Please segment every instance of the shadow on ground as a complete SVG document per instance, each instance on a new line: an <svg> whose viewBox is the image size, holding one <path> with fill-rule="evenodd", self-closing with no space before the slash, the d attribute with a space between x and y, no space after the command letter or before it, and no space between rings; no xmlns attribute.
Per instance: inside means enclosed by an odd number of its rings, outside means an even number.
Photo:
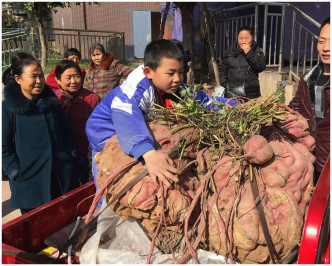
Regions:
<svg viewBox="0 0 332 266"><path fill-rule="evenodd" d="M10 208L9 202L10 202L9 198L8 200L2 202L2 217L6 216L7 215L16 210L17 209L14 209Z"/></svg>

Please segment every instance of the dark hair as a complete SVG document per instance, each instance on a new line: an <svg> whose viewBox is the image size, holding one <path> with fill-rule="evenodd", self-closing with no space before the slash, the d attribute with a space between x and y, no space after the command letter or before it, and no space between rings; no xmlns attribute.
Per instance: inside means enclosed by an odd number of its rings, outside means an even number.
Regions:
<svg viewBox="0 0 332 266"><path fill-rule="evenodd" d="M184 50L183 43L180 41L176 39L172 39L171 41L177 45L177 46L181 51L183 55L184 64L189 64L187 63L191 61L191 58L189 50Z"/></svg>
<svg viewBox="0 0 332 266"><path fill-rule="evenodd" d="M80 60L81 58L81 53L75 48L69 48L69 50L68 48L64 54L64 58L66 58L66 60L69 56L74 55L78 56Z"/></svg>
<svg viewBox="0 0 332 266"><path fill-rule="evenodd" d="M181 51L175 43L169 40L163 39L159 39L161 40L156 40L151 42L146 46L144 54L144 66L148 66L153 70L155 71L160 65L163 58L175 59L179 61L183 61L183 55Z"/></svg>
<svg viewBox="0 0 332 266"><path fill-rule="evenodd" d="M20 52L16 54L15 54L12 59L11 62L11 66L6 69L3 74L2 79L3 84L6 85L10 82L16 81L14 80L14 76L16 75L20 75L19 76L23 73L24 69L18 70L20 68L18 63L19 61L29 59L27 60L32 60L38 63L34 57L30 54L24 52ZM15 72L20 72L20 74L14 73L13 69L15 68Z"/></svg>
<svg viewBox="0 0 332 266"><path fill-rule="evenodd" d="M253 31L251 27L244 25L246 26L241 26L238 30L237 37L241 31L248 31L253 38L254 36L254 35Z"/></svg>
<svg viewBox="0 0 332 266"><path fill-rule="evenodd" d="M326 24L330 24L330 16L328 17L322 22L320 28L319 33L319 35L322 29Z"/></svg>
<svg viewBox="0 0 332 266"><path fill-rule="evenodd" d="M179 49L180 49L183 54L184 54L184 48L182 42L176 39L172 39L171 41L176 44Z"/></svg>
<svg viewBox="0 0 332 266"><path fill-rule="evenodd" d="M104 46L100 44L93 44L90 46L89 53L90 51L90 55L95 51L93 50L97 50L96 49L101 51L104 57L106 54L106 52Z"/></svg>
<svg viewBox="0 0 332 266"><path fill-rule="evenodd" d="M61 75L62 75L64 71L70 68L75 68L81 77L81 73L80 68L74 61L70 60L63 60L57 64L56 67L55 72L55 76L57 79L61 79Z"/></svg>

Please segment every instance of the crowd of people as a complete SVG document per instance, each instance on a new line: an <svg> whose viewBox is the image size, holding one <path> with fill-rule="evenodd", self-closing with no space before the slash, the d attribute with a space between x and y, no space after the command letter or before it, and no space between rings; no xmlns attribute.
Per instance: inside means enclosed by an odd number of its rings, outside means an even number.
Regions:
<svg viewBox="0 0 332 266"><path fill-rule="evenodd" d="M137 160L145 163L150 175L157 178L167 186L176 181L178 172L171 158L155 149L154 141L145 122L149 121L150 108L156 103L163 106L169 106L169 100L177 101L173 94L180 95L180 91L187 88L183 78L187 69L188 58L180 41L160 39L149 43L144 51L144 64L133 69L114 59L114 54L106 51L102 44L95 44L90 47L91 60L87 70L79 67L81 55L77 49L71 48L65 52L63 61L57 64L45 80L43 71L37 60L27 53L18 53L13 57L11 65L3 74L4 98L2 105L2 170L8 176L11 192L10 206L21 210L22 215L78 187L93 178L97 179L97 166L93 159L96 153L102 150L107 140L116 134L123 151ZM291 108L298 111L309 121L311 133L316 139L315 154L317 158L315 173L319 175L329 154L330 58L330 22L328 17L321 25L317 48L321 61L308 73L301 78L296 96L289 104ZM227 49L220 65L220 83L226 90L225 97L215 97L224 104L236 105L235 101L227 99L237 95L251 99L261 97L258 74L266 69L266 60L263 52L254 40L253 29L244 25L238 30L237 41ZM211 101L212 96L201 91L197 91L196 98L204 108L216 108ZM85 80L88 88L83 88ZM92 156L88 157L91 150Z"/></svg>

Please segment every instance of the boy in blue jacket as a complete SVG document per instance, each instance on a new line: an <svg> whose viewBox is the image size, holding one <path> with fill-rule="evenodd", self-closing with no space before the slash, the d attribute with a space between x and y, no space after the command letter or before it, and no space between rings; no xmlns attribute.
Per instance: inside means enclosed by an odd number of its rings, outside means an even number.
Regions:
<svg viewBox="0 0 332 266"><path fill-rule="evenodd" d="M181 85L185 87L186 85L182 84L183 78L183 56L181 51L172 41L161 39L149 43L146 48L144 54L144 66L140 66L135 69L121 85L110 91L92 113L86 124L86 131L92 150L92 157L103 149L106 141L117 133L120 146L125 153L136 158L136 160L144 161L151 177L156 177L168 186L170 186L170 182L177 182L178 178L174 176L179 173L172 159L167 155L154 149L154 140L149 131L146 122L149 120L148 115L152 113L148 109L154 107L154 103L165 106L169 97L174 93L178 93ZM211 100L212 95L207 95L202 91L197 91L195 99L206 108L213 108L213 104ZM94 178L96 181L97 175L97 166L93 160L93 168ZM226 103L228 98L216 98L221 102ZM233 106L236 103L231 101Z"/></svg>

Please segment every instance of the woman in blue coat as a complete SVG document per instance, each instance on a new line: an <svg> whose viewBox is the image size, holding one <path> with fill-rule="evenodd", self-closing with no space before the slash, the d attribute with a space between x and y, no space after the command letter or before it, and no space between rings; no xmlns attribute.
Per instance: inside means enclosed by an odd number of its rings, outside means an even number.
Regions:
<svg viewBox="0 0 332 266"><path fill-rule="evenodd" d="M76 168L76 155L74 133L55 95L49 87L45 85L45 78L41 67L38 62L32 59L25 59L16 61L11 67L11 80L4 89L4 100L2 104L2 169L8 177L11 190L10 207L19 208L23 214L48 202L55 198L60 196L79 186L79 181Z"/></svg>

